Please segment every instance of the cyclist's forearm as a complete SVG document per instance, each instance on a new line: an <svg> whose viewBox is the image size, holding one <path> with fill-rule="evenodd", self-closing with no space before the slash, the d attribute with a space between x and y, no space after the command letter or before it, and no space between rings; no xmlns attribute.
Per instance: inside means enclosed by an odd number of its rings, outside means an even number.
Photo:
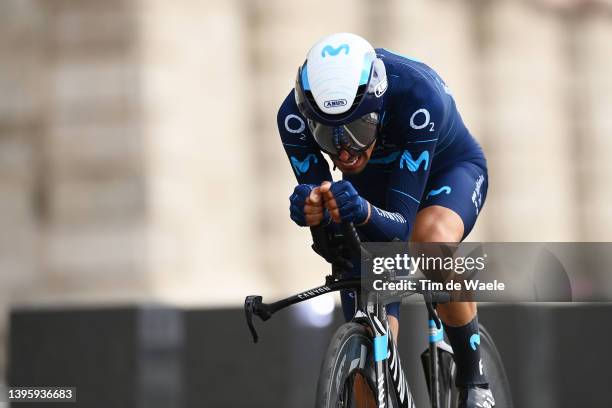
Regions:
<svg viewBox="0 0 612 408"><path fill-rule="evenodd" d="M370 213L366 222L358 226L359 230L365 234L370 241L385 242L391 241L395 239L399 239L403 241L407 241L410 231L410 226L406 219L401 213L382 210L370 204Z"/></svg>

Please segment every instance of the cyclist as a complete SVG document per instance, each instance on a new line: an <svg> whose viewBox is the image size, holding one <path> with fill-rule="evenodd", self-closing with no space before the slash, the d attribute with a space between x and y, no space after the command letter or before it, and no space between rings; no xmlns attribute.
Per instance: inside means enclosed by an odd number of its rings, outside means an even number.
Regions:
<svg viewBox="0 0 612 408"><path fill-rule="evenodd" d="M290 216L299 226L330 225L344 221L354 222L363 241L371 241L460 242L469 234L483 205L487 190L487 167L483 151L468 131L459 114L450 90L434 70L423 63L384 49L375 49L364 39L351 33L337 33L325 37L313 46L298 71L295 86L280 107L277 119L281 139L299 184L290 197ZM457 385L460 390L460 408L492 407L494 403L481 362L476 304L472 302L453 302L437 306L454 353L457 367ZM387 308L391 330L397 341L399 304L389 304ZM350 293L342 293L343 309L347 320L351 319L354 306ZM343 174L343 180L334 183L322 151Z"/></svg>

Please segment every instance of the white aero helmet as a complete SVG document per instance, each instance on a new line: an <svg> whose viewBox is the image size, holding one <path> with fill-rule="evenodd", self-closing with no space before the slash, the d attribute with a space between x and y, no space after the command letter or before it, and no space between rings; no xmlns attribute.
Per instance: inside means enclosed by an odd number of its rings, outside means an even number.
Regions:
<svg viewBox="0 0 612 408"><path fill-rule="evenodd" d="M337 154L341 147L347 146L354 151L365 150L375 139L378 126L378 113L382 107L383 97L388 85L384 63L376 55L374 48L362 37L349 33L336 33L323 38L311 48L303 65L299 68L295 88L296 101L301 114L307 118L312 132L319 145L328 153Z"/></svg>

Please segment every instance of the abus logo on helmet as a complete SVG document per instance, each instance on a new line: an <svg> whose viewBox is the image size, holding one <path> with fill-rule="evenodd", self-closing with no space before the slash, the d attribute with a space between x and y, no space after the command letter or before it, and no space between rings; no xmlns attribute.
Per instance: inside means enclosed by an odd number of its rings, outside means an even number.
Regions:
<svg viewBox="0 0 612 408"><path fill-rule="evenodd" d="M388 87L388 82L386 78L382 81L376 86L374 91L375 95L377 98L383 95L387 89Z"/></svg>
<svg viewBox="0 0 612 408"><path fill-rule="evenodd" d="M347 102L346 99L338 99L334 100L330 100L324 101L324 107L327 108L331 108L335 107L346 106Z"/></svg>

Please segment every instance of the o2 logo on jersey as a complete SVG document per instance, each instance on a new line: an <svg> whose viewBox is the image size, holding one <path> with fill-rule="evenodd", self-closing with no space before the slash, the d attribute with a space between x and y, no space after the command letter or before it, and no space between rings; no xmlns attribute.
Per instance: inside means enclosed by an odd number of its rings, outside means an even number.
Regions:
<svg viewBox="0 0 612 408"><path fill-rule="evenodd" d="M428 151L426 150L421 153L416 160L413 157L410 152L406 150L403 153L400 160L400 169L402 169L406 166L410 172L416 172L420 169L421 163L424 163L424 170L427 171L429 166L430 157Z"/></svg>
<svg viewBox="0 0 612 408"><path fill-rule="evenodd" d="M410 119L410 125L412 129L420 130L429 127L430 132L435 132L435 123L431 121L431 116L429 111L425 108L421 108L414 112Z"/></svg>
<svg viewBox="0 0 612 408"><path fill-rule="evenodd" d="M298 134L304 131L306 126L304 120L300 117L294 114L290 114L285 117L285 119L284 124L287 131L293 134ZM296 125L295 121L297 121L297 126L290 126L290 124L292 125Z"/></svg>
<svg viewBox="0 0 612 408"><path fill-rule="evenodd" d="M290 114L285 117L284 124L285 128L288 132L292 134L299 135L298 138L303 141L306 141L306 135L304 132L306 128L306 125L303 119L299 116L295 114Z"/></svg>

